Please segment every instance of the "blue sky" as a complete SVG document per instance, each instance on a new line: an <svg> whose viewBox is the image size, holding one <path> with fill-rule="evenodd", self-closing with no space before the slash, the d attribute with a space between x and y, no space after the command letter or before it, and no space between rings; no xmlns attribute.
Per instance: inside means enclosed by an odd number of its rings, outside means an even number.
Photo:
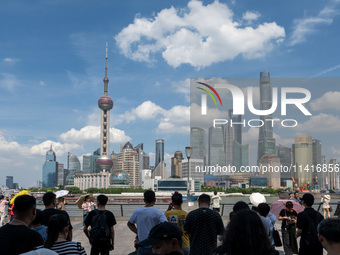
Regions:
<svg viewBox="0 0 340 255"><path fill-rule="evenodd" d="M66 165L68 150L80 157L99 148L99 132L100 112L96 102L103 93L103 83L105 59L105 42L109 43L108 75L110 80L109 93L115 104L111 114L111 126L112 130L111 149L118 153L121 144L129 140L135 145L143 141L146 152L153 156L156 139L164 139L166 156L169 171L169 159L174 151L184 149L189 143L189 78L232 77L236 78L259 77L260 71L269 70L272 77L336 78L340 76L339 48L340 1L274 1L208 1L86 1L14 1L5 0L0 3L0 184L4 186L6 175L14 175L14 181L25 187L35 185L41 178L45 154L51 143L57 154L57 161ZM340 158L339 138L340 122L338 112L340 108L338 86L314 88L309 108L315 111L309 121L304 120L306 130L298 130L317 138L322 137L325 155L329 158ZM245 139L252 143L256 137L256 131L243 130ZM289 147L292 137L287 134L281 134L280 141ZM314 124L322 122L328 125Z"/></svg>

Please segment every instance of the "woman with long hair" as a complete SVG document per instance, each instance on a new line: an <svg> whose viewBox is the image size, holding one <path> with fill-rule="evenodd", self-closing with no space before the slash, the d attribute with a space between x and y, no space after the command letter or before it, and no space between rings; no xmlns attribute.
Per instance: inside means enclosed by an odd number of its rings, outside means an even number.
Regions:
<svg viewBox="0 0 340 255"><path fill-rule="evenodd" d="M261 220L259 216L253 211L249 210L244 210L237 213L230 222L227 227L224 238L223 243L213 254L218 255L271 255L275 254Z"/></svg>
<svg viewBox="0 0 340 255"><path fill-rule="evenodd" d="M37 247L37 249L42 248L47 248L56 252L60 255L75 254L86 255L86 252L79 242L71 242L66 239L68 235L69 227L69 222L66 216L61 214L56 214L52 216L51 215L48 225L47 231L48 235L44 245Z"/></svg>

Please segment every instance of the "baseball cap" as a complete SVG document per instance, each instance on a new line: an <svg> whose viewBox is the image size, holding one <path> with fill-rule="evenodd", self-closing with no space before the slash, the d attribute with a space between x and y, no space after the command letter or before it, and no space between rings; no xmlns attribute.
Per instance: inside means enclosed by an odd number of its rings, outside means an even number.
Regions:
<svg viewBox="0 0 340 255"><path fill-rule="evenodd" d="M180 228L176 225L173 223L167 222L163 222L153 227L150 231L148 238L138 243L138 246L145 246L152 245L159 241L163 239L168 239L175 238L179 240L181 240L182 236L182 232Z"/></svg>

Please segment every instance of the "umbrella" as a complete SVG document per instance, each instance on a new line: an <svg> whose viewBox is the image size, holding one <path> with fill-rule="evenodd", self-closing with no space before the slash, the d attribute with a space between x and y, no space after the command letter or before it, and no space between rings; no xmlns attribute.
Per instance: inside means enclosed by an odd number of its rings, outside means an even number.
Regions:
<svg viewBox="0 0 340 255"><path fill-rule="evenodd" d="M257 206L261 203L266 203L266 199L264 195L260 193L256 192L254 193L252 193L249 198L251 203L255 206Z"/></svg>
<svg viewBox="0 0 340 255"><path fill-rule="evenodd" d="M25 195L29 195L30 191L28 190L23 190L18 193L11 199L10 204L14 204L15 199L19 196Z"/></svg>
<svg viewBox="0 0 340 255"><path fill-rule="evenodd" d="M91 201L94 202L95 199L94 198L92 195L93 194L86 194L79 197L79 199L74 203L79 207L77 208L82 209L82 205L85 200L85 197L88 196L89 196Z"/></svg>
<svg viewBox="0 0 340 255"><path fill-rule="evenodd" d="M293 209L298 213L304 211L304 207L297 202L293 200L279 200L271 204L271 207L270 212L274 214L278 218L281 210L286 208L286 202L289 201L293 203Z"/></svg>
<svg viewBox="0 0 340 255"><path fill-rule="evenodd" d="M68 194L70 192L67 190L62 190L58 191L54 192L54 193L56 196L56 198L62 197Z"/></svg>

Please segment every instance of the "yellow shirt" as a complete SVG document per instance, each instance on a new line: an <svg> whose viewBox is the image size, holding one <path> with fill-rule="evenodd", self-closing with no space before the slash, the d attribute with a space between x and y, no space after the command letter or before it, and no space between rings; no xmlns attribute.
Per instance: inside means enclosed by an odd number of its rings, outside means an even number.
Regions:
<svg viewBox="0 0 340 255"><path fill-rule="evenodd" d="M187 211L174 209L166 212L165 211L165 215L168 221L177 225L181 230L183 234L182 237L182 248L186 248L190 246L189 236L186 234L184 234L184 226L186 219L188 213L186 212Z"/></svg>

